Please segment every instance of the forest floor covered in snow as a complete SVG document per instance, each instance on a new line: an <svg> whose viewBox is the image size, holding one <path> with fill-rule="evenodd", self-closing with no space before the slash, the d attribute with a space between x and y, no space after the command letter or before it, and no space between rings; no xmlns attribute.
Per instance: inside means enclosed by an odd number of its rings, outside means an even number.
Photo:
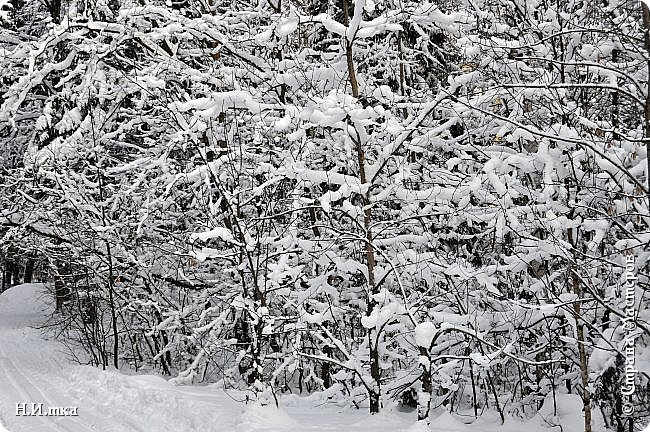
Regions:
<svg viewBox="0 0 650 432"><path fill-rule="evenodd" d="M313 399L288 395L280 397L280 408L238 402L239 394L227 392L214 386L174 386L161 377L150 375L131 375L116 371L78 365L70 361L64 347L56 341L47 339L34 326L43 321L51 310L42 285L33 284L14 287L0 295L0 427L12 432L60 432L113 431L117 432L210 431L228 432L279 431L293 432L310 431L349 431L370 432L407 431L414 426L415 413L400 412L397 408L387 409L380 415L372 416L361 410L317 403ZM580 431L582 422L579 402L565 396L558 405L558 418L545 410L525 423L512 419L502 426L496 416L486 415L468 425L459 418L445 413L434 415L431 430L443 432L472 432L523 431L530 432L560 430L557 424L561 424L564 431ZM78 407L78 416L16 416L16 403L42 403L44 407Z"/></svg>

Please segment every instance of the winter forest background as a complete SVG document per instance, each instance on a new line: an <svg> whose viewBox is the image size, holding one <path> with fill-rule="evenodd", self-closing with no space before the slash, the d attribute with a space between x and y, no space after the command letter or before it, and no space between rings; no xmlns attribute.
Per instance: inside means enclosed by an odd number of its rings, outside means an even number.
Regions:
<svg viewBox="0 0 650 432"><path fill-rule="evenodd" d="M379 412L392 401L415 408L413 421L425 426L434 410L478 418L492 411L500 418L529 419L541 409L557 409L561 395L579 396L585 432L596 426L619 432L643 429L650 415L648 278L649 264L650 10L638 1L484 0L399 1L343 0L0 0L0 224L3 288L32 279L50 281L57 308L48 325L84 364L164 374L177 384L219 383L226 389L245 390L251 400L273 403L285 393L321 395L323 401ZM625 353L625 263L630 254L635 259L636 387L633 418L622 413Z"/></svg>

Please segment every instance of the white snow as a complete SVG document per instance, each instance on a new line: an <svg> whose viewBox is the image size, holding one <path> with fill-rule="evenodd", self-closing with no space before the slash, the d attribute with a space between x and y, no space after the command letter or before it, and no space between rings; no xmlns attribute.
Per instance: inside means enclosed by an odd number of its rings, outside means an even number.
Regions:
<svg viewBox="0 0 650 432"><path fill-rule="evenodd" d="M415 336L416 342L418 346L427 348L430 346L436 331L435 325L432 322L428 321L427 322L419 323L415 328Z"/></svg>
<svg viewBox="0 0 650 432"><path fill-rule="evenodd" d="M298 17L294 17L289 19L285 19L280 22L276 28L277 35L281 37L286 36L292 33L297 29L298 25Z"/></svg>
<svg viewBox="0 0 650 432"><path fill-rule="evenodd" d="M197 233L195 233L190 236L190 240L192 241L197 239L202 241L206 241L211 239L218 238L230 243L238 244L234 239L232 233L229 229L222 227L216 227L208 231Z"/></svg>

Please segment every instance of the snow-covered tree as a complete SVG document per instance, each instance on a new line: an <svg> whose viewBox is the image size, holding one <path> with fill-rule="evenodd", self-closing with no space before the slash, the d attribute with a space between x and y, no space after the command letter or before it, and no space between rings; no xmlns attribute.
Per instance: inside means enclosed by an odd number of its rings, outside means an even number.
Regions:
<svg viewBox="0 0 650 432"><path fill-rule="evenodd" d="M635 256L638 345L646 344L648 205L647 139L649 135L647 10L632 2L462 0L441 2L342 0L330 2L267 1L98 2L15 3L0 18L9 24L0 31L1 66L11 72L1 83L0 145L11 150L3 161L2 224L12 245L30 244L23 252L45 258L53 276L58 309L56 317L73 349L85 348L89 363L159 370L178 383L214 381L249 391L248 396L266 404L280 391L319 393L324 400L367 406L375 414L396 399L415 399L421 427L439 410L475 416L492 409L504 421L507 416L529 418L555 404L559 393L579 395L588 432L598 418L619 431L625 424L616 383L624 379L621 361L625 354L625 296L621 289L628 256ZM41 17L30 35L21 30L30 19L27 7ZM648 405L648 393L639 389L634 403Z"/></svg>

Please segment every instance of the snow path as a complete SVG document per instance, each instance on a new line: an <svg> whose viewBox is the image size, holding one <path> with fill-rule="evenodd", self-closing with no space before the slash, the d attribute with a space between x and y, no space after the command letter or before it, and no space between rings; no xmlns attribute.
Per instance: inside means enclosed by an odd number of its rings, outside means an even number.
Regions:
<svg viewBox="0 0 650 432"><path fill-rule="evenodd" d="M237 425L232 416L246 408L231 400L224 393L199 387L188 391L172 386L162 378L151 376L130 376L86 366L79 366L67 360L63 347L56 341L44 340L40 332L30 326L42 322L48 307L41 294L43 286L34 284L15 287L0 295L0 423L11 432L75 432L98 431L112 432L201 431L220 431L235 430ZM16 416L16 403L27 403L29 411L32 403L42 403L44 408L78 406L78 417Z"/></svg>

